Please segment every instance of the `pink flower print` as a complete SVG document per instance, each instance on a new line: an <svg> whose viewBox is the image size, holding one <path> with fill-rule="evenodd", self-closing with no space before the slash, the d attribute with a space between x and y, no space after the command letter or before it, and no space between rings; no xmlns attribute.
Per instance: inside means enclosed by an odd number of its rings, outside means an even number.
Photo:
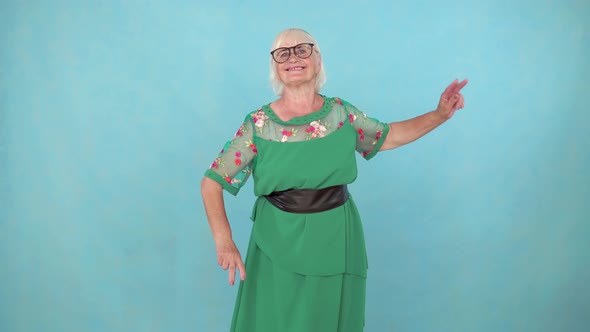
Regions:
<svg viewBox="0 0 590 332"><path fill-rule="evenodd" d="M371 151L366 151L362 152L362 156L365 157L371 153L373 151L369 150Z"/></svg>
<svg viewBox="0 0 590 332"><path fill-rule="evenodd" d="M265 121L269 118L268 117L261 108L257 112L252 114L251 117L252 117L256 127L260 129L265 125Z"/></svg>
<svg viewBox="0 0 590 332"><path fill-rule="evenodd" d="M220 157L216 158L213 162L210 167L212 169L218 169L220 165L223 165L222 161Z"/></svg>
<svg viewBox="0 0 590 332"><path fill-rule="evenodd" d="M238 152L235 152L236 159L234 161L237 166L240 166L242 162L240 158L241 156L241 152L237 151Z"/></svg>
<svg viewBox="0 0 590 332"><path fill-rule="evenodd" d="M294 128L290 129L292 130L283 129L282 128L280 132L282 135L281 142L285 142L288 141L289 137L294 136L296 136L297 130Z"/></svg>
<svg viewBox="0 0 590 332"><path fill-rule="evenodd" d="M338 125L337 129L339 129L343 126L344 122L342 121L340 121Z"/></svg>
<svg viewBox="0 0 590 332"><path fill-rule="evenodd" d="M349 114L349 119L350 123L352 123L356 120L357 116L353 114Z"/></svg>
<svg viewBox="0 0 590 332"><path fill-rule="evenodd" d="M376 145L378 141L381 137L382 136L382 132L381 131L377 131L375 138L375 139L372 144L375 145Z"/></svg>
<svg viewBox="0 0 590 332"><path fill-rule="evenodd" d="M257 148L255 144L250 140L249 140L245 142L246 146L250 148L256 155L257 152Z"/></svg>
<svg viewBox="0 0 590 332"><path fill-rule="evenodd" d="M359 127L358 132L360 140L364 140L364 131L360 128Z"/></svg>
<svg viewBox="0 0 590 332"><path fill-rule="evenodd" d="M245 128L243 124L238 130L235 135L235 137L239 136L243 136L243 135Z"/></svg>
<svg viewBox="0 0 590 332"><path fill-rule="evenodd" d="M306 131L308 135L307 139L310 139L318 137L322 137L324 136L327 129L324 125L322 125L320 121L312 121Z"/></svg>
<svg viewBox="0 0 590 332"><path fill-rule="evenodd" d="M335 98L336 103L340 104L338 105L343 105L343 103L341 99L339 98Z"/></svg>
<svg viewBox="0 0 590 332"><path fill-rule="evenodd" d="M226 181L227 182L230 184L232 184L232 179L226 174L224 178Z"/></svg>

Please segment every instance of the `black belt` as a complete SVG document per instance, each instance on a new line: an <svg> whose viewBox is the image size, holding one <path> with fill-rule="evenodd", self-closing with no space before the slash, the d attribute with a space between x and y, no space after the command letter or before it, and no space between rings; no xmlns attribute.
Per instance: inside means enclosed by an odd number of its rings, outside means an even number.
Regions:
<svg viewBox="0 0 590 332"><path fill-rule="evenodd" d="M276 207L284 211L294 213L315 213L329 210L343 205L349 199L349 194L346 185L339 185L320 189L293 189L282 191L273 192L264 196L268 201Z"/></svg>

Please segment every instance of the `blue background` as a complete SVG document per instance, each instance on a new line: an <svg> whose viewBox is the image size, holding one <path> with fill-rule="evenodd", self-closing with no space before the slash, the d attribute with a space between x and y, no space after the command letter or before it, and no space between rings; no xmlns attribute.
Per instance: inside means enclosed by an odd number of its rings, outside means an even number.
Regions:
<svg viewBox="0 0 590 332"><path fill-rule="evenodd" d="M227 274L216 265L215 250L200 197L199 180L225 141L232 137L246 113L274 99L268 80L268 52L274 36L282 29L295 26L311 31L321 45L328 78L323 94L342 97L382 122L403 120L434 109L441 92L455 77L471 79L464 91L467 106L451 120L414 144L381 154L368 163L359 158L360 176L351 189L363 217L369 252L366 331L585 331L590 323L590 139L588 101L590 94L590 3L586 1L367 1L362 4L344 1L3 1L0 11L0 332L84 331L228 331L237 287L227 286ZM250 182L237 197L225 196L236 242L244 254L251 225L249 215L254 198Z"/></svg>

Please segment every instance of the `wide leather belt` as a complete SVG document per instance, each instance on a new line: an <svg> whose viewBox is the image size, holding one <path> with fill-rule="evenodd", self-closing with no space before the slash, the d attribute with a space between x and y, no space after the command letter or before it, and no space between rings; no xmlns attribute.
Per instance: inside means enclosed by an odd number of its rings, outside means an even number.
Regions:
<svg viewBox="0 0 590 332"><path fill-rule="evenodd" d="M276 207L284 211L294 213L314 213L326 211L343 205L349 199L349 194L346 185L339 185L320 189L293 189L282 191L273 192L264 196L268 201Z"/></svg>

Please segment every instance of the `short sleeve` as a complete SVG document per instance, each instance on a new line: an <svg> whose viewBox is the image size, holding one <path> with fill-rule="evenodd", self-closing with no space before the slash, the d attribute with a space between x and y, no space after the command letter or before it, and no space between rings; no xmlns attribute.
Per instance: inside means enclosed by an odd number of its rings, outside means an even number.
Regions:
<svg viewBox="0 0 590 332"><path fill-rule="evenodd" d="M233 195L237 195L240 189L246 182L252 172L251 167L253 161L257 153L257 149L253 141L253 128L249 115L244 121L237 131L232 140L228 141L218 155L204 175L217 182L227 191Z"/></svg>
<svg viewBox="0 0 590 332"><path fill-rule="evenodd" d="M350 122L356 133L356 150L367 160L368 160L375 156L383 144L386 137L390 129L388 124L367 116L366 114L344 100L341 100L346 111Z"/></svg>

